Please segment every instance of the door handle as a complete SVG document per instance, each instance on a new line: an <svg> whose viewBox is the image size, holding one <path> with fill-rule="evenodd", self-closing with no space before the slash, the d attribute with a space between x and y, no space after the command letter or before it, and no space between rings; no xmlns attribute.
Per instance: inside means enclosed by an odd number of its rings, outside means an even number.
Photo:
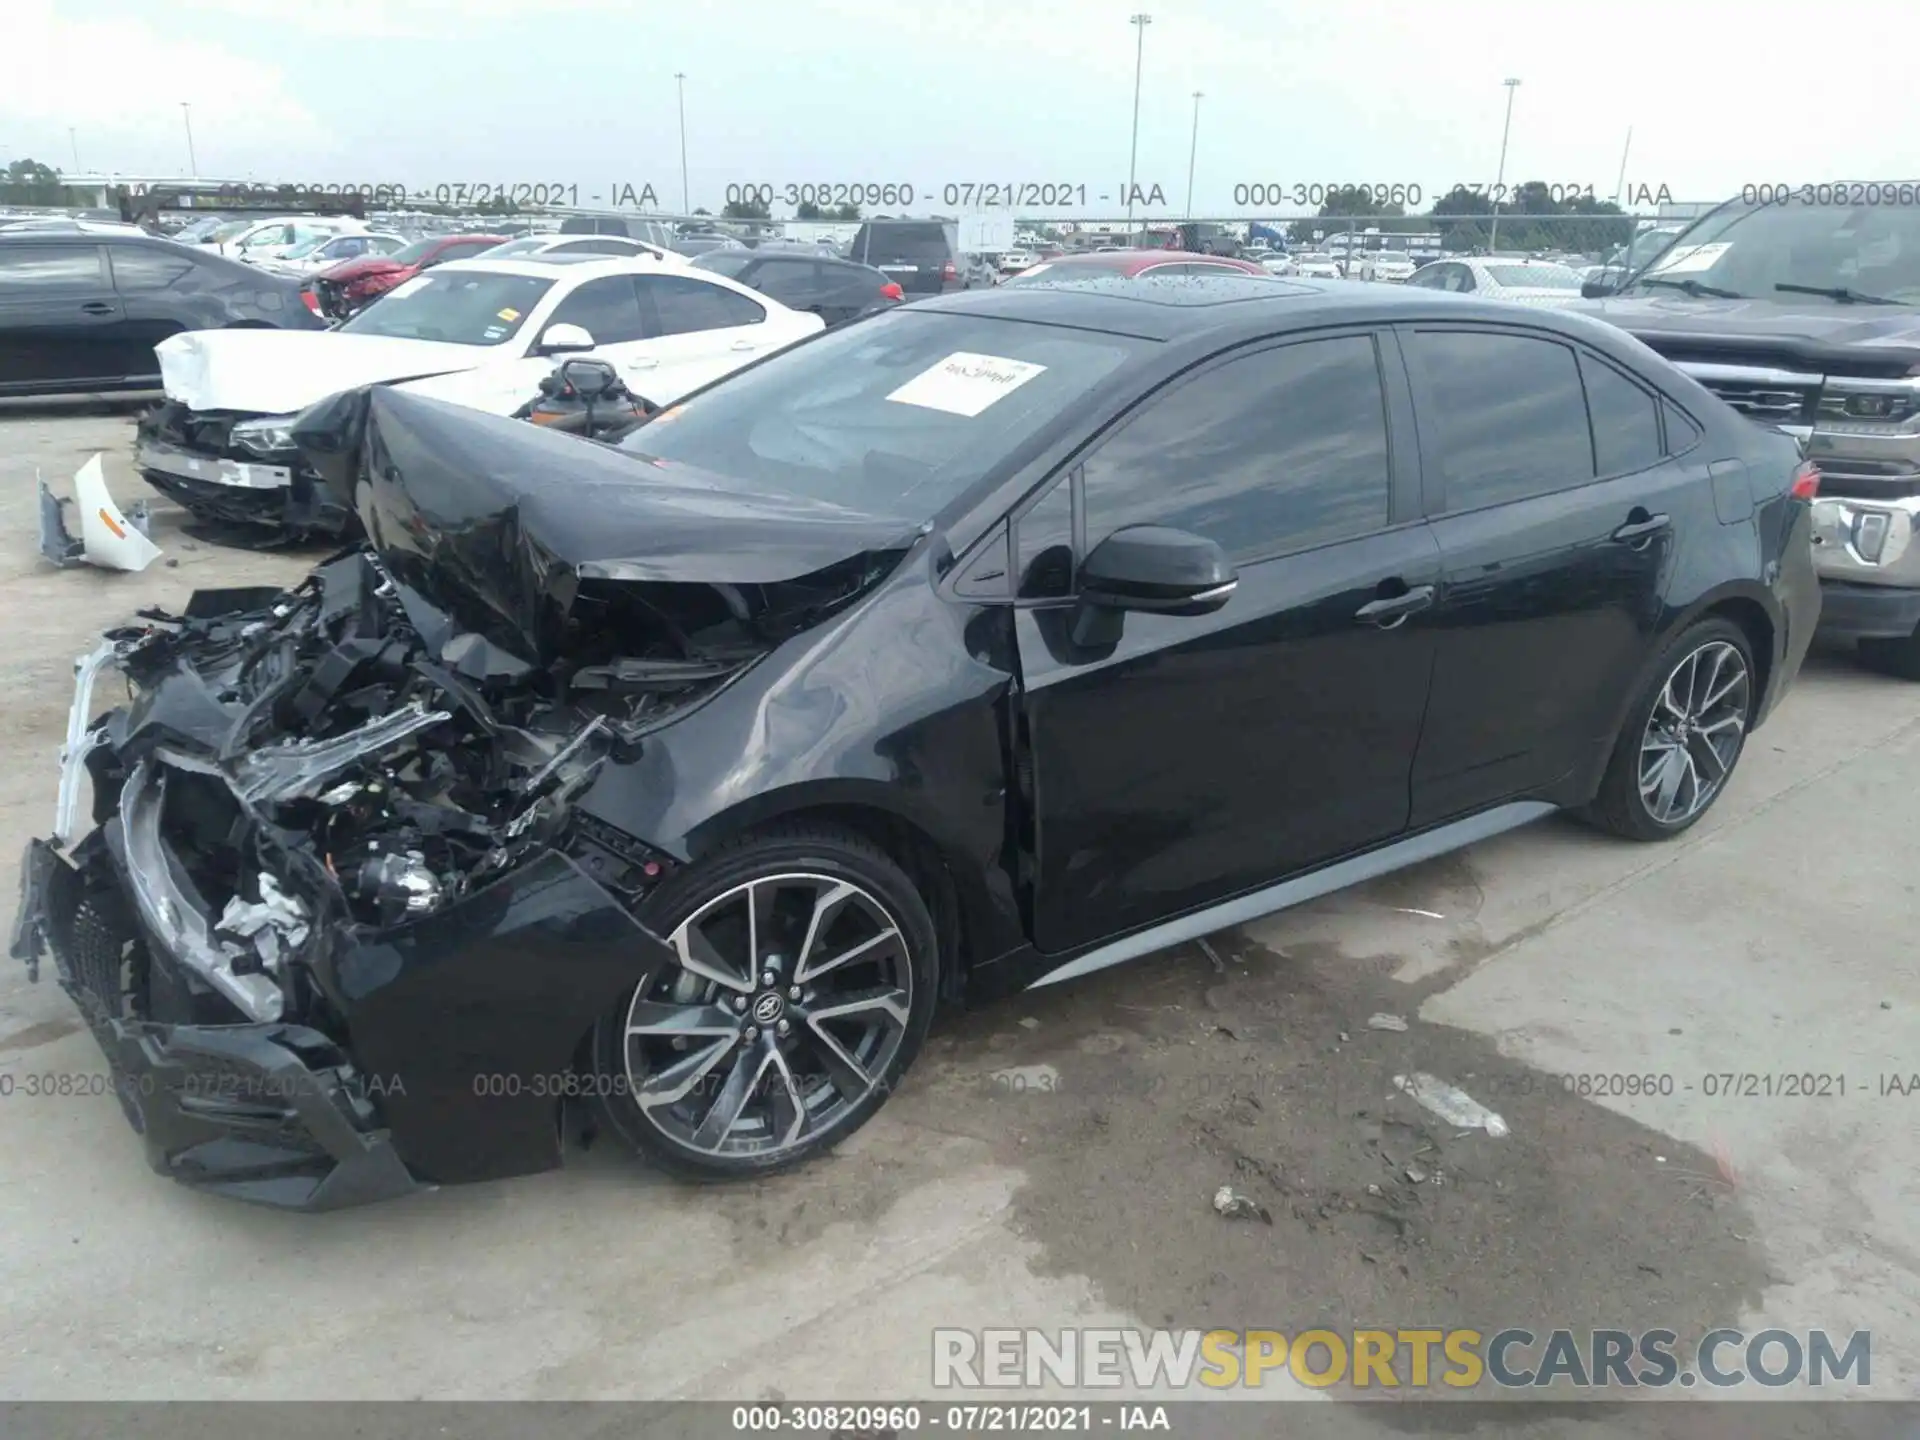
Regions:
<svg viewBox="0 0 1920 1440"><path fill-rule="evenodd" d="M99 316L108 316L116 313L116 307L110 303L96 301L83 303L80 308L84 313Z"/></svg>
<svg viewBox="0 0 1920 1440"><path fill-rule="evenodd" d="M659 364L658 358L644 357L640 357L629 360L625 367L634 370L647 370L657 368Z"/></svg>
<svg viewBox="0 0 1920 1440"><path fill-rule="evenodd" d="M1361 607L1356 613L1356 620L1384 629L1395 629L1413 614L1430 607L1434 599L1434 586L1421 585L1394 596L1377 599Z"/></svg>
<svg viewBox="0 0 1920 1440"><path fill-rule="evenodd" d="M1636 507L1635 511L1631 513L1627 522L1612 532L1610 538L1613 542L1641 548L1656 535L1670 528L1670 517L1664 514L1652 515Z"/></svg>
<svg viewBox="0 0 1920 1440"><path fill-rule="evenodd" d="M756 342L749 340L740 340L732 343L730 349L734 351L751 351L759 348Z"/></svg>

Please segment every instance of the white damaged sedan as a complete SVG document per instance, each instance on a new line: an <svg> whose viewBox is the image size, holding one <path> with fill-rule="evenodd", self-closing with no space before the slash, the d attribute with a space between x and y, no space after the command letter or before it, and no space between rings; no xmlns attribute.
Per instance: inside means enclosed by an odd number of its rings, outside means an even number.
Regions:
<svg viewBox="0 0 1920 1440"><path fill-rule="evenodd" d="M179 333L156 345L167 400L140 421L136 464L147 482L204 521L237 528L230 534L268 542L344 535L353 525L350 509L301 464L288 432L299 411L333 394L371 384L388 384L495 414L510 415L536 393L561 356L588 355L611 363L629 389L660 406L824 328L820 316L798 312L713 272L663 269L656 263L625 258L551 258L451 261L401 284L338 329L323 331L233 329Z"/></svg>

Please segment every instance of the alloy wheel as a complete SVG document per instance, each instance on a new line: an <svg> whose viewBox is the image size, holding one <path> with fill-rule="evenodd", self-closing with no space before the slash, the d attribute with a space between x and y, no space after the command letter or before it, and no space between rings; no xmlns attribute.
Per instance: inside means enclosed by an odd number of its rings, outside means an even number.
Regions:
<svg viewBox="0 0 1920 1440"><path fill-rule="evenodd" d="M624 1021L624 1061L631 1096L642 1118L678 1146L708 1155L768 1157L807 1145L834 1127L876 1091L906 1036L913 998L911 965L904 930L885 905L862 886L836 876L803 872L770 875L741 883L699 906L669 936L676 963L637 990Z"/></svg>
<svg viewBox="0 0 1920 1440"><path fill-rule="evenodd" d="M1661 825L1677 826L1695 817L1712 801L1730 773L1741 749L1750 708L1751 686L1748 663L1736 645L1716 639L1683 656L1661 687L1643 733L1637 776L1640 795L1649 815Z"/></svg>

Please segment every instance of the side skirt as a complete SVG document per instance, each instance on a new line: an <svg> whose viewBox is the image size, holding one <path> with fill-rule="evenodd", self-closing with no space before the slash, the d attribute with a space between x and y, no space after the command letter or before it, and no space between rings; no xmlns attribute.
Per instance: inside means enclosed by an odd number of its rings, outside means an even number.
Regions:
<svg viewBox="0 0 1920 1440"><path fill-rule="evenodd" d="M1511 803L1436 827L1300 876L1154 926L1100 946L1042 976L1026 988L1036 988L1079 977L1270 914L1456 850L1556 813L1557 806L1537 801Z"/></svg>

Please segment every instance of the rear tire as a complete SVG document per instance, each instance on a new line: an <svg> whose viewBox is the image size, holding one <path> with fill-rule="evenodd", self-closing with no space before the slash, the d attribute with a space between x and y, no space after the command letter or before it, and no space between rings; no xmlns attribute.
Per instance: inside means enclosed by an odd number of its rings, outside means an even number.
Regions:
<svg viewBox="0 0 1920 1440"><path fill-rule="evenodd" d="M1580 815L1608 832L1637 841L1665 840L1691 828L1718 800L1737 765L1758 699L1756 674L1749 641L1738 625L1716 616L1690 626L1669 644L1627 715L1596 796Z"/></svg>
<svg viewBox="0 0 1920 1440"><path fill-rule="evenodd" d="M836 827L793 823L748 836L673 877L646 901L640 916L675 952L598 1025L591 1043L596 1093L608 1124L654 1164L688 1179L717 1180L771 1173L803 1163L848 1137L876 1113L916 1057L930 1026L938 990L937 938L927 905L901 867L863 837Z"/></svg>
<svg viewBox="0 0 1920 1440"><path fill-rule="evenodd" d="M1862 662L1873 669L1895 677L1912 681L1920 681L1920 627L1913 634L1899 638L1876 638L1864 639L1859 643L1858 650Z"/></svg>

